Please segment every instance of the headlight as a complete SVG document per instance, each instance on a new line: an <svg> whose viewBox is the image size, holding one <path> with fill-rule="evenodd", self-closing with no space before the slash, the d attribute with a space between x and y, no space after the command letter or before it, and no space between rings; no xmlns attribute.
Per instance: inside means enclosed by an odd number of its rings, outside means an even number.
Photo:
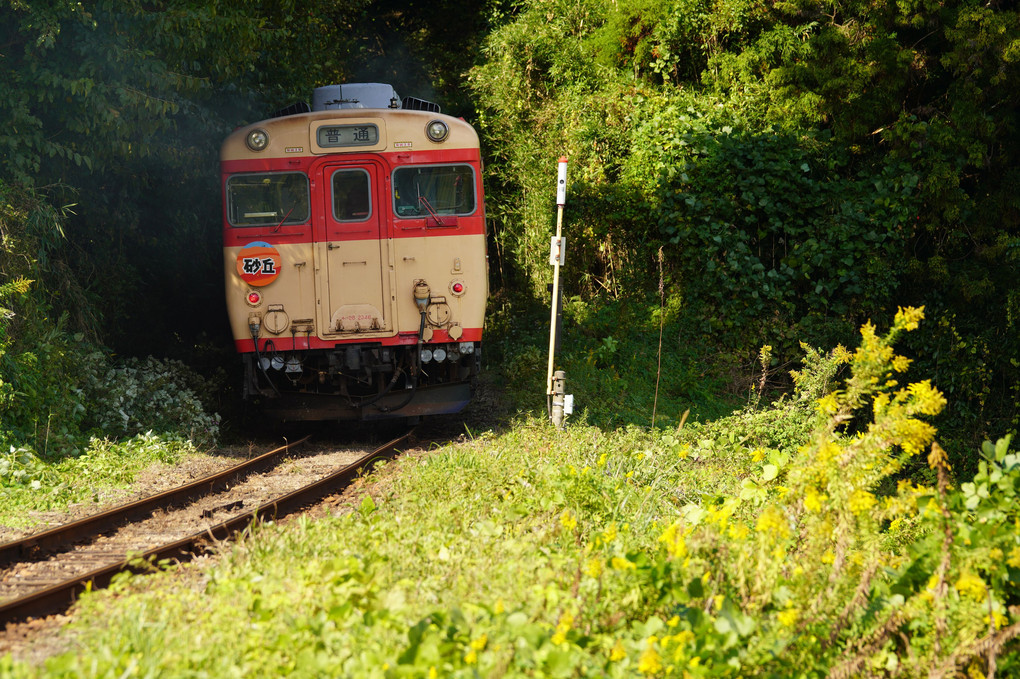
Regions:
<svg viewBox="0 0 1020 679"><path fill-rule="evenodd" d="M434 142L441 142L445 140L449 133L449 127L442 121L438 120L434 120L429 122L426 128L426 132L429 139Z"/></svg>
<svg viewBox="0 0 1020 679"><path fill-rule="evenodd" d="M434 358L437 362L441 362L445 360L447 356L446 350L442 348L436 348L433 353Z"/></svg>
<svg viewBox="0 0 1020 679"><path fill-rule="evenodd" d="M431 361L433 357L433 352L429 349L426 348L421 350L421 363L427 363Z"/></svg>
<svg viewBox="0 0 1020 679"><path fill-rule="evenodd" d="M265 130L261 129L255 129L248 133L246 139L246 143L249 149L257 152L262 151L268 146L269 136Z"/></svg>
<svg viewBox="0 0 1020 679"><path fill-rule="evenodd" d="M474 346L473 342L462 342L460 345L460 353L468 355L473 354L474 350Z"/></svg>

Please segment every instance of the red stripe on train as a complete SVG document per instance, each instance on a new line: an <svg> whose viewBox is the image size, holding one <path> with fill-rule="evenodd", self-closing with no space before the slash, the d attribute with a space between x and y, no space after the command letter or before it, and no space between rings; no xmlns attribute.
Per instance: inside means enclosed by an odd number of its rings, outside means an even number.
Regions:
<svg viewBox="0 0 1020 679"><path fill-rule="evenodd" d="M279 352L298 351L312 349L333 349L339 346L354 344L377 344L385 346L409 346L417 343L417 332L407 332L388 337L374 338L356 338L337 340L323 340L317 336L298 336L259 337L259 351L265 351L266 342L272 341L274 350ZM434 329L433 340L422 345L426 347L439 343L472 341L480 342L482 338L482 328L464 328L462 337L458 340L451 340L445 329ZM234 341L237 353L250 353L256 351L252 339L239 339Z"/></svg>

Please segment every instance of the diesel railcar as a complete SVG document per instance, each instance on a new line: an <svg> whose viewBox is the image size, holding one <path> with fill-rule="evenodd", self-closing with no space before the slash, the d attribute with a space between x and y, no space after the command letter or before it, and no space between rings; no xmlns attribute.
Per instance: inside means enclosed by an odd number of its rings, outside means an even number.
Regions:
<svg viewBox="0 0 1020 679"><path fill-rule="evenodd" d="M224 259L227 309L234 342L244 364L243 394L284 420L377 420L459 412L469 402L481 362L483 324L488 291L485 214L479 136L466 121L439 113L439 107L421 99L400 99L390 85L370 83L317 87L311 105L298 105L274 117L235 130L221 147Z"/></svg>

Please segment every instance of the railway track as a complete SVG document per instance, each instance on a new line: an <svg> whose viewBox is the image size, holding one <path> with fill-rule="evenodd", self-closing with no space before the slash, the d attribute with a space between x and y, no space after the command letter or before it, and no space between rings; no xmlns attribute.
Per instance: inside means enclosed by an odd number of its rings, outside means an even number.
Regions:
<svg viewBox="0 0 1020 679"><path fill-rule="evenodd" d="M337 465L335 459L318 460L317 467L303 474L289 472L296 486L281 493L268 492L264 474L288 474L281 464L308 441L308 437L192 483L64 525L0 545L0 626L63 611L87 588L104 588L116 574L125 571L141 572L164 560L185 560L205 550L212 543L227 540L258 519L276 519L345 488L367 464L390 455L411 436L409 432L369 452ZM278 478L273 487L282 486Z"/></svg>

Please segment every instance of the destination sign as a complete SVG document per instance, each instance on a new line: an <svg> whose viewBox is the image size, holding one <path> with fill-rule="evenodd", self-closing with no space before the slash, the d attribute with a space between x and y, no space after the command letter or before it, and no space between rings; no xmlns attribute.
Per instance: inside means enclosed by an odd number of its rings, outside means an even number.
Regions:
<svg viewBox="0 0 1020 679"><path fill-rule="evenodd" d="M317 142L320 147L338 147L369 146L379 144L379 132L376 125L368 124L361 125L345 125L323 126L317 129Z"/></svg>

